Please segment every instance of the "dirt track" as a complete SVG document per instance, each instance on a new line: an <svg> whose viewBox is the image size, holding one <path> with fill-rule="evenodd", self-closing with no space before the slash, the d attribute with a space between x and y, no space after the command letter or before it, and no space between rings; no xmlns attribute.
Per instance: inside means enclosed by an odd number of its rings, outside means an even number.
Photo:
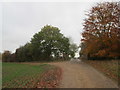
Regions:
<svg viewBox="0 0 120 90"><path fill-rule="evenodd" d="M81 61L78 65L78 63L64 62L57 62L55 63L50 63L50 64L58 66L61 68L62 68L63 72L61 83L59 87L60 88L116 88L118 87L114 82L92 67L82 62Z"/></svg>

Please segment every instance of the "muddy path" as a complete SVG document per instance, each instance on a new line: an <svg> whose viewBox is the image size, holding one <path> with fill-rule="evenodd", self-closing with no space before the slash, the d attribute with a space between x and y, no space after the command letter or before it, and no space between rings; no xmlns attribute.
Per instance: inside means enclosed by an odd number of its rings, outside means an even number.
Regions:
<svg viewBox="0 0 120 90"><path fill-rule="evenodd" d="M92 67L82 62L81 61L78 65L78 63L73 63L68 61L66 62L58 62L48 63L54 65L55 65L61 68L63 72L61 83L60 82L59 88L116 88L118 87L116 83L115 84L112 80L105 76L101 73Z"/></svg>

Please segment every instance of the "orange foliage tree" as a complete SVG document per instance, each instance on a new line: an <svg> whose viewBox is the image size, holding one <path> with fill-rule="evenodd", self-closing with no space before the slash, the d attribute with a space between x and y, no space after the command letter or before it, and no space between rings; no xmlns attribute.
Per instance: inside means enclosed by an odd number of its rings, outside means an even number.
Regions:
<svg viewBox="0 0 120 90"><path fill-rule="evenodd" d="M96 6L92 7L92 8L89 13L85 15L89 16L84 20L84 30L82 34L83 39L81 40L84 45L85 45L84 49L81 49L81 55L88 55L88 57L105 58L120 58L120 26L119 22L120 18L120 10L119 3L117 2L106 2L102 3L98 3Z"/></svg>

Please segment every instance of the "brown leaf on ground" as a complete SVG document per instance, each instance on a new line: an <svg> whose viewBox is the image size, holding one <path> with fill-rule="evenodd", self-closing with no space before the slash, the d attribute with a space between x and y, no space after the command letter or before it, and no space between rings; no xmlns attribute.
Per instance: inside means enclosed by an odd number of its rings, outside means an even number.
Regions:
<svg viewBox="0 0 120 90"><path fill-rule="evenodd" d="M56 88L58 86L61 79L61 76L62 72L60 68L55 68L57 69L47 71L47 72L42 75L41 81L38 82L36 88Z"/></svg>

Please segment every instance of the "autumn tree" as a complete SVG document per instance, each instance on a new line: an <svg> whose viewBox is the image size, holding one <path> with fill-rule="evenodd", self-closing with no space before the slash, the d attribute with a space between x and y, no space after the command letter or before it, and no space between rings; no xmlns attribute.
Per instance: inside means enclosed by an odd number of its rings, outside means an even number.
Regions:
<svg viewBox="0 0 120 90"><path fill-rule="evenodd" d="M106 2L104 3L100 3L95 6L88 12L87 17L84 21L84 32L82 34L83 38L82 41L83 45L87 48L82 49L81 54L86 54L88 58L89 57L104 58L120 58L120 47L119 49L120 43L120 26L119 22L120 14L120 10L119 3L117 2Z"/></svg>

